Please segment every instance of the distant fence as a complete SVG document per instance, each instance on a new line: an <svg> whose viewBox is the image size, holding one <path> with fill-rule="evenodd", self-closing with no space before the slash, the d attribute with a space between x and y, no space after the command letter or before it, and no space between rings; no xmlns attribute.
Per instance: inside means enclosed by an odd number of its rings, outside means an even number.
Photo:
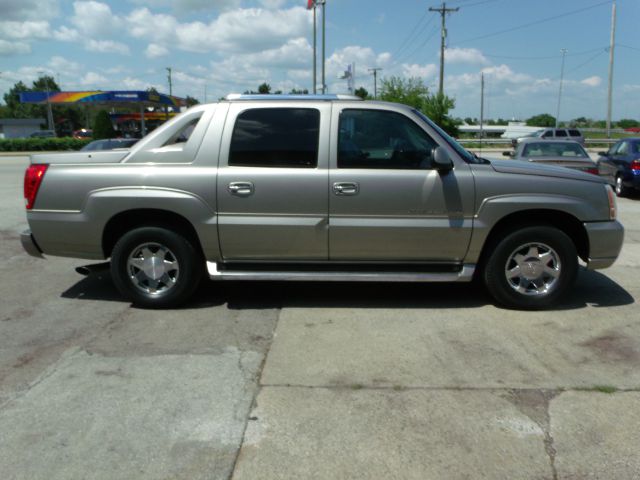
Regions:
<svg viewBox="0 0 640 480"><path fill-rule="evenodd" d="M498 147L507 146L511 146L512 139L495 138L493 139L458 139L457 141L464 146L472 146L476 148L483 148L481 147L489 148L492 146ZM610 145L619 141L619 139L597 138L591 139L586 137L584 146L589 147L592 145Z"/></svg>

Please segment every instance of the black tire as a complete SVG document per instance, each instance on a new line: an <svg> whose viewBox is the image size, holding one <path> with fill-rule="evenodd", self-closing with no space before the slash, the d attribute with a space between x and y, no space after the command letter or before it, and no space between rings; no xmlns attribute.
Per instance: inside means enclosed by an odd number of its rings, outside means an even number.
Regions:
<svg viewBox="0 0 640 480"><path fill-rule="evenodd" d="M573 242L565 233L553 227L545 226L534 226L516 230L500 239L492 247L482 273L486 288L498 303L510 308L523 309L542 309L553 305L574 283L578 269L577 252Z"/></svg>
<svg viewBox="0 0 640 480"><path fill-rule="evenodd" d="M629 187L624 186L623 181L622 175L618 174L615 178L614 190L615 192L618 197L625 197L629 195L630 191Z"/></svg>
<svg viewBox="0 0 640 480"><path fill-rule="evenodd" d="M115 285L120 292L137 306L148 308L167 308L179 306L189 298L197 287L203 275L203 262L200 255L192 243L181 235L167 229L156 227L141 227L128 232L119 239L112 252L111 265L111 273Z"/></svg>

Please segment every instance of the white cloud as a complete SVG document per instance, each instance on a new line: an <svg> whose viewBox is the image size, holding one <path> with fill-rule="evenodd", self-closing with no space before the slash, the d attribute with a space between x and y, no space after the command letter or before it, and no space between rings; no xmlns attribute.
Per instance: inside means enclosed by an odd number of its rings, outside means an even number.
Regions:
<svg viewBox="0 0 640 480"><path fill-rule="evenodd" d="M591 87L596 87L600 86L602 82L602 78L598 76L591 76L580 81L581 84L584 85Z"/></svg>
<svg viewBox="0 0 640 480"><path fill-rule="evenodd" d="M53 18L57 16L59 12L58 0L2 0L0 3L0 9L3 20L14 20L18 21L31 20L45 20Z"/></svg>
<svg viewBox="0 0 640 480"><path fill-rule="evenodd" d="M94 88L103 87L108 84L108 79L100 74L93 72L88 72L80 81L80 85L87 87L92 87Z"/></svg>
<svg viewBox="0 0 640 480"><path fill-rule="evenodd" d="M24 42L14 42L0 39L0 56L9 56L16 55L27 54L31 52L31 48L29 44Z"/></svg>
<svg viewBox="0 0 640 480"><path fill-rule="evenodd" d="M241 0L131 0L133 4L142 5L146 5L155 8L173 7L173 10L178 14L202 10L225 10L238 7L241 3Z"/></svg>
<svg viewBox="0 0 640 480"><path fill-rule="evenodd" d="M453 64L465 64L486 65L490 63L484 55L478 49L472 48L447 48L445 51L445 62Z"/></svg>
<svg viewBox="0 0 640 480"><path fill-rule="evenodd" d="M259 3L264 7L270 9L277 9L281 8L286 4L286 0L259 0Z"/></svg>
<svg viewBox="0 0 640 480"><path fill-rule="evenodd" d="M80 40L80 33L76 30L62 25L59 29L53 32L52 37L56 40L66 42L74 42Z"/></svg>
<svg viewBox="0 0 640 480"><path fill-rule="evenodd" d="M49 62L48 65L53 71L58 72L63 72L68 75L69 74L76 74L82 71L83 67L79 64L75 62L68 60L63 57L59 56L53 56Z"/></svg>
<svg viewBox="0 0 640 480"><path fill-rule="evenodd" d="M149 58L156 58L168 55L169 51L167 47L153 43L148 45L145 51L145 55Z"/></svg>
<svg viewBox="0 0 640 480"><path fill-rule="evenodd" d="M113 14L109 5L105 3L90 0L88 1L77 1L73 3L74 10L74 14L70 21L78 30L91 38L106 38L111 37L119 30L122 25L122 19Z"/></svg>
<svg viewBox="0 0 640 480"><path fill-rule="evenodd" d="M403 75L407 77L418 77L424 79L430 79L436 76L436 75L439 70L438 66L434 64L421 65L415 64L404 64L402 67Z"/></svg>
<svg viewBox="0 0 640 480"><path fill-rule="evenodd" d="M145 82L136 78L127 77L119 82L123 87L123 89L132 90L145 90L148 88L154 88L160 92L162 92L166 89L166 85L156 84L148 82Z"/></svg>
<svg viewBox="0 0 640 480"><path fill-rule="evenodd" d="M154 14L147 8L135 9L126 20L130 32L134 37L147 39L160 45L170 45L182 50L194 52L239 53L247 53L276 48L292 38L305 36L309 33L310 15L303 7L295 7L287 10L239 9L222 13L219 17L207 24L200 21L181 23L174 17L166 14Z"/></svg>
<svg viewBox="0 0 640 480"><path fill-rule="evenodd" d="M40 38L46 38L50 36L49 25L48 21L26 21L22 22L18 21L0 21L0 37L7 39L26 40Z"/></svg>
<svg viewBox="0 0 640 480"><path fill-rule="evenodd" d="M129 47L122 43L109 40L94 40L92 39L87 42L85 49L89 51L103 53L112 53L126 55L130 55Z"/></svg>

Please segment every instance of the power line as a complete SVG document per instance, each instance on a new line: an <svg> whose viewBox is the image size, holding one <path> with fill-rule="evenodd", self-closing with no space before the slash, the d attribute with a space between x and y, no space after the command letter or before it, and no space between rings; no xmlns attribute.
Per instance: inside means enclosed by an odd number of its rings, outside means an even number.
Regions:
<svg viewBox="0 0 640 480"><path fill-rule="evenodd" d="M543 56L510 56L489 54L482 52L485 57L502 59L515 60L544 60L557 59L557 55ZM575 57L589 54L595 52L601 52L609 47L598 47L596 48L580 52L566 54L567 57Z"/></svg>
<svg viewBox="0 0 640 480"><path fill-rule="evenodd" d="M483 39L515 31L526 28L546 22L554 20L586 11L605 5L610 4L610 0L607 0L590 6L544 18L539 20L520 25L506 29L482 35L472 38L466 39L458 43L466 43Z"/></svg>
<svg viewBox="0 0 640 480"><path fill-rule="evenodd" d="M413 36L429 13L427 9L423 15L416 24L409 34L395 51L393 52L392 57L399 55L401 51L405 48ZM434 17L431 17L427 23L422 30L423 32L432 20L433 21Z"/></svg>
<svg viewBox="0 0 640 480"><path fill-rule="evenodd" d="M437 26L435 24L434 26L429 34L423 42L417 46L407 54L400 55L394 62L391 66L395 66L401 63L402 61L410 59L418 50L422 50L430 40L434 37L438 30Z"/></svg>

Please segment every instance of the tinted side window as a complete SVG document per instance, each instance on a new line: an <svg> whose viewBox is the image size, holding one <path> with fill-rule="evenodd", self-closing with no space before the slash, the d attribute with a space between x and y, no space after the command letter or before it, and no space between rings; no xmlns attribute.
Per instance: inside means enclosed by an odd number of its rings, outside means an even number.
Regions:
<svg viewBox="0 0 640 480"><path fill-rule="evenodd" d="M553 137L553 131L545 131L542 136L542 137L546 138Z"/></svg>
<svg viewBox="0 0 640 480"><path fill-rule="evenodd" d="M343 111L340 117L338 145L338 168L410 169L427 169L432 167L432 151L437 145L435 141L415 123L410 119L399 113L386 111L348 109Z"/></svg>
<svg viewBox="0 0 640 480"><path fill-rule="evenodd" d="M238 116L232 136L229 158L229 166L282 167L313 168L317 166L320 114L319 110L304 108L261 108L244 111Z"/></svg>
<svg viewBox="0 0 640 480"><path fill-rule="evenodd" d="M581 136L581 132L578 130L572 129L568 131L570 136L577 136L577 137Z"/></svg>
<svg viewBox="0 0 640 480"><path fill-rule="evenodd" d="M556 137L567 137L567 133L566 130L556 130Z"/></svg>

